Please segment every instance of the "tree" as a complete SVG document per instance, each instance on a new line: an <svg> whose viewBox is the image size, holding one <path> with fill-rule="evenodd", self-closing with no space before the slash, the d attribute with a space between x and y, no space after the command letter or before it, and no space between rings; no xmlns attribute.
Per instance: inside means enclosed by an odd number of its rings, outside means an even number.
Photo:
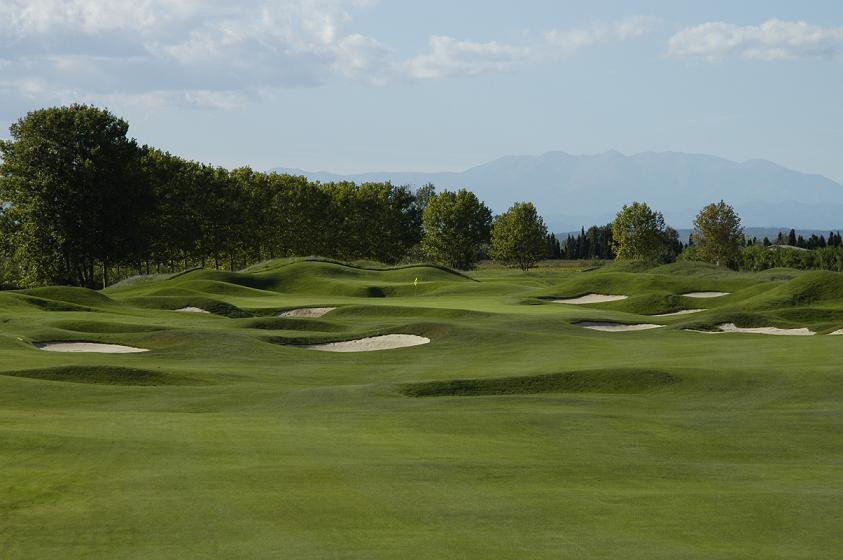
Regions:
<svg viewBox="0 0 843 560"><path fill-rule="evenodd" d="M154 262L158 271L162 263L170 263L171 269L175 263L200 258L199 251L202 228L199 211L202 199L201 188L202 181L200 165L144 145L141 157L141 167L144 179L154 199L154 209L143 225L148 243L147 263Z"/></svg>
<svg viewBox="0 0 843 560"><path fill-rule="evenodd" d="M709 204L700 211L694 222L693 236L696 244L699 248L699 254L702 260L721 266L735 267L740 253L741 242L743 235L740 218L732 207L721 200L719 203Z"/></svg>
<svg viewBox="0 0 843 560"><path fill-rule="evenodd" d="M104 276L110 264L133 260L143 250L140 224L150 210L151 198L140 180L137 144L127 137L128 123L107 111L89 106L77 105L32 111L10 127L11 140L0 142L0 153L4 162L0 166L0 199L10 205L11 218L15 221L13 245L20 251L25 283L71 283L94 288L97 265L101 266Z"/></svg>
<svg viewBox="0 0 843 560"><path fill-rule="evenodd" d="M653 210L645 203L634 202L630 205L625 205L617 215L612 224L612 234L616 258L620 260L641 260L651 262L658 260L665 252L665 242L666 236L664 220L661 213Z"/></svg>
<svg viewBox="0 0 843 560"><path fill-rule="evenodd" d="M426 183L426 184L416 189L414 193L415 199L415 205L419 213L422 215L429 202L436 194L436 189L434 183Z"/></svg>
<svg viewBox="0 0 843 560"><path fill-rule="evenodd" d="M550 233L547 237L546 242L546 258L551 259L563 259L563 249L561 245L559 240L554 233Z"/></svg>
<svg viewBox="0 0 843 560"><path fill-rule="evenodd" d="M481 258L481 245L489 240L492 212L472 192L462 189L458 192L444 191L434 196L430 199L423 215L423 228L422 249L427 256L450 266L461 269L470 269Z"/></svg>
<svg viewBox="0 0 843 560"><path fill-rule="evenodd" d="M679 233L673 228L669 226L665 228L663 235L663 242L664 250L661 259L664 262L675 262L682 252L684 248L683 244L679 237Z"/></svg>
<svg viewBox="0 0 843 560"><path fill-rule="evenodd" d="M421 216L416 206L416 199L408 187L395 187L390 182L355 184L351 181L323 185L331 197L331 244L329 256L350 260L361 258L377 260L381 262L396 263L421 239Z"/></svg>
<svg viewBox="0 0 843 560"><path fill-rule="evenodd" d="M525 203L516 203L505 213L497 217L491 229L491 237L490 256L495 260L509 266L518 266L521 270L526 271L547 255L547 228L543 220L537 213L536 209L531 202Z"/></svg>

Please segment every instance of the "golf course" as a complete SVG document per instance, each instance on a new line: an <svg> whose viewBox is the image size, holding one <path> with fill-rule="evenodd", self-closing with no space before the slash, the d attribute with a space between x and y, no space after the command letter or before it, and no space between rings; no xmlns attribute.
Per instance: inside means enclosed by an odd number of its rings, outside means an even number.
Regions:
<svg viewBox="0 0 843 560"><path fill-rule="evenodd" d="M843 551L843 371L840 364L843 322L843 273L778 268L749 274L695 262L654 265L569 261L524 272L484 263L469 273L432 265L388 266L372 262L303 258L269 260L236 273L205 269L129 278L106 289L44 287L0 292L0 558L8 559L99 558L416 558L834 559Z"/></svg>

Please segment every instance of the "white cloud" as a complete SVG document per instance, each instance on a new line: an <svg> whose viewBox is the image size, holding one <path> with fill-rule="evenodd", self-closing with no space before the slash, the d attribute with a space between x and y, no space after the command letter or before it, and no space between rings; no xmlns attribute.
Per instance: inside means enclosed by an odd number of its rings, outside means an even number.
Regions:
<svg viewBox="0 0 843 560"><path fill-rule="evenodd" d="M137 99L147 105L170 100L204 106L232 107L267 88L306 86L323 82L342 58L337 54L346 43L344 29L351 19L344 0L246 0L239 2L217 0L0 0L0 35L8 39L4 47L3 81L6 92L20 83L20 94L32 98L32 76L37 76L44 102L62 102L67 91L79 92L78 97Z"/></svg>
<svg viewBox="0 0 843 560"><path fill-rule="evenodd" d="M624 41L638 38L650 32L661 21L657 18L646 16L635 16L611 23L600 23L587 27L563 30L552 30L546 33L544 37L546 45L551 49L569 53L579 49L603 43L618 41Z"/></svg>
<svg viewBox="0 0 843 560"><path fill-rule="evenodd" d="M599 43L632 39L645 33L654 25L651 18L638 17L579 29L552 31L522 45L477 41L437 35L429 37L429 47L421 53L401 59L390 45L351 30L353 10L371 9L378 0L122 0L0 0L0 36L5 39L0 69L0 102L7 102L15 91L20 99L60 104L73 100L153 107L172 104L225 108L237 106L281 88L318 85L336 77L379 86L398 81L419 81L472 76L487 72L506 72L540 59L548 53L568 52Z"/></svg>
<svg viewBox="0 0 843 560"><path fill-rule="evenodd" d="M430 50L403 62L399 71L408 78L419 80L475 75L486 72L506 72L526 62L534 61L543 56L561 52L567 55L577 50L598 44L635 39L649 33L660 20L645 16L635 16L619 21L563 30L552 30L544 33L541 41L522 45L508 45L493 41L484 43L458 40L448 36L434 36L430 38Z"/></svg>
<svg viewBox="0 0 843 560"><path fill-rule="evenodd" d="M681 30L670 38L667 45L667 56L682 57L694 57L715 61L731 56L736 56L748 59L773 60L789 60L805 58L834 58L843 55L843 27L822 27L809 24L803 21L785 21L773 19L756 26L743 26L722 22L710 22Z"/></svg>
<svg viewBox="0 0 843 560"><path fill-rule="evenodd" d="M457 76L470 76L489 71L509 71L515 65L528 59L531 53L531 47L501 44L494 42L481 43L468 41L461 41L445 36L434 36L429 39L430 50L405 61L401 66L402 73L408 78L421 80L428 79L438 79Z"/></svg>
<svg viewBox="0 0 843 560"><path fill-rule="evenodd" d="M375 39L359 34L351 34L338 41L334 49L335 59L332 68L335 72L353 79L359 79L370 84L381 86L389 82L394 76L394 53L390 48Z"/></svg>
<svg viewBox="0 0 843 560"><path fill-rule="evenodd" d="M44 34L61 28L78 30L84 33L94 33L119 30L149 31L167 26L174 22L186 20L197 16L205 3L194 0L4 0L0 5L0 26L7 36L25 37L31 34Z"/></svg>

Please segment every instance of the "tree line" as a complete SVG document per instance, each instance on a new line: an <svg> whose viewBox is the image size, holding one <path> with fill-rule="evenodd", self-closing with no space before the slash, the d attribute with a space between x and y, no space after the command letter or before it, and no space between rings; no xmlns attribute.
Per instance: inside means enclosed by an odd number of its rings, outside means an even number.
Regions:
<svg viewBox="0 0 843 560"><path fill-rule="evenodd" d="M779 260L756 249L772 243L745 240L736 212L723 202L706 206L697 217L689 246L683 245L674 229L667 226L661 213L638 201L623 207L611 224L591 227L561 240L551 233L531 202L518 202L498 217L468 189L437 192L433 184L414 189L385 182L356 184L349 182L321 183L294 176L256 171L246 167L231 170L187 160L128 138L128 122L103 109L79 104L33 111L10 126L10 140L0 141L0 222L1 280L6 287L64 283L97 288L129 274L182 270L195 266L234 269L275 257L316 255L343 260L369 260L387 263L432 261L467 270L484 257L527 271L545 258L590 259L621 259L668 263L679 258L706 260L727 267L754 269ZM791 245L827 251L817 261L800 256L800 266L836 266L843 249L839 233L827 238L794 239Z"/></svg>
<svg viewBox="0 0 843 560"><path fill-rule="evenodd" d="M793 247L810 250L839 247L843 246L843 240L839 232L830 231L827 239L824 235L811 234L808 238L797 234L795 230L791 229L789 233L779 232L774 242L771 242L769 238L765 237L759 243L767 248L773 245L782 246ZM759 244L758 238L753 238L746 244L751 245Z"/></svg>
<svg viewBox="0 0 843 560"><path fill-rule="evenodd" d="M107 111L82 104L33 111L10 126L10 139L0 142L0 237L5 285L72 284L91 287L106 285L119 270L148 273L202 266L233 269L274 257L316 255L346 260L366 259L387 263L426 258L463 269L475 263L491 240L492 213L471 191L437 192L431 184L414 190L389 183L320 183L288 175L258 172L246 167L231 170L190 161L149 146L141 146L127 136L128 123Z"/></svg>

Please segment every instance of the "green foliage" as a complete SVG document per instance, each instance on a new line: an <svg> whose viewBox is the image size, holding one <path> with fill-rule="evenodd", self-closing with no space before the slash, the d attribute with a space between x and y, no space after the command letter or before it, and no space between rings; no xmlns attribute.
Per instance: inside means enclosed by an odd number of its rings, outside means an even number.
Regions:
<svg viewBox="0 0 843 560"><path fill-rule="evenodd" d="M694 221L693 242L698 248L698 255L703 260L719 266L735 267L738 259L743 236L740 218L732 207L721 200L720 202L707 205L699 213Z"/></svg>
<svg viewBox="0 0 843 560"><path fill-rule="evenodd" d="M416 206L414 195L407 187L396 187L388 183L365 183L358 186L352 183L341 183L322 185L330 198L333 217L330 223L328 243L321 255L347 260L366 259L387 263L396 263L421 239L421 215Z"/></svg>
<svg viewBox="0 0 843 560"><path fill-rule="evenodd" d="M508 266L515 266L525 271L530 269L540 260L546 257L548 252L548 237L547 228L532 203L516 203L506 212L496 218L491 229L491 235L490 256L495 260Z"/></svg>
<svg viewBox="0 0 843 560"><path fill-rule="evenodd" d="M415 191L386 182L357 185L349 182L321 184L300 177L256 172L249 168L229 170L186 160L148 146L139 147L127 137L128 124L108 112L81 104L32 112L11 127L11 140L0 143L3 162L0 172L0 286L57 284L108 285L109 274L119 279L142 273L172 272L197 266L234 269L276 257L318 255L338 259L398 263L412 254L420 256L423 212L436 193L432 184ZM488 238L488 223L485 227L481 242ZM470 239L476 232L464 232Z"/></svg>
<svg viewBox="0 0 843 560"><path fill-rule="evenodd" d="M666 253L666 233L664 219L661 213L653 210L645 203L634 202L630 205L625 205L617 215L612 224L612 234L615 254L617 259L624 260L639 260L649 262L655 262Z"/></svg>
<svg viewBox="0 0 843 560"><path fill-rule="evenodd" d="M137 256L142 242L141 221L152 201L137 171L137 145L126 136L128 124L107 111L84 105L71 106L34 111L10 126L11 140L0 142L1 166L0 198L11 206L5 212L13 225L10 234L21 264L23 281L28 284L71 282L94 287L96 262L113 263L124 262Z"/></svg>
<svg viewBox="0 0 843 560"><path fill-rule="evenodd" d="M423 228L422 249L428 257L452 267L464 270L472 268L481 258L481 246L489 240L492 217L491 211L472 192L462 189L456 192L444 191L431 198L423 213Z"/></svg>
<svg viewBox="0 0 843 560"><path fill-rule="evenodd" d="M774 245L768 246L756 244L741 248L737 263L737 269L756 272L774 268L790 268L804 270L814 270L843 271L843 247L831 246L809 250L801 250L795 247Z"/></svg>
<svg viewBox="0 0 843 560"><path fill-rule="evenodd" d="M612 232L612 225L608 224L603 226L590 226L587 231L584 227L578 235L569 235L564 243L564 247L560 247L563 259L613 259L615 256L613 245Z"/></svg>

